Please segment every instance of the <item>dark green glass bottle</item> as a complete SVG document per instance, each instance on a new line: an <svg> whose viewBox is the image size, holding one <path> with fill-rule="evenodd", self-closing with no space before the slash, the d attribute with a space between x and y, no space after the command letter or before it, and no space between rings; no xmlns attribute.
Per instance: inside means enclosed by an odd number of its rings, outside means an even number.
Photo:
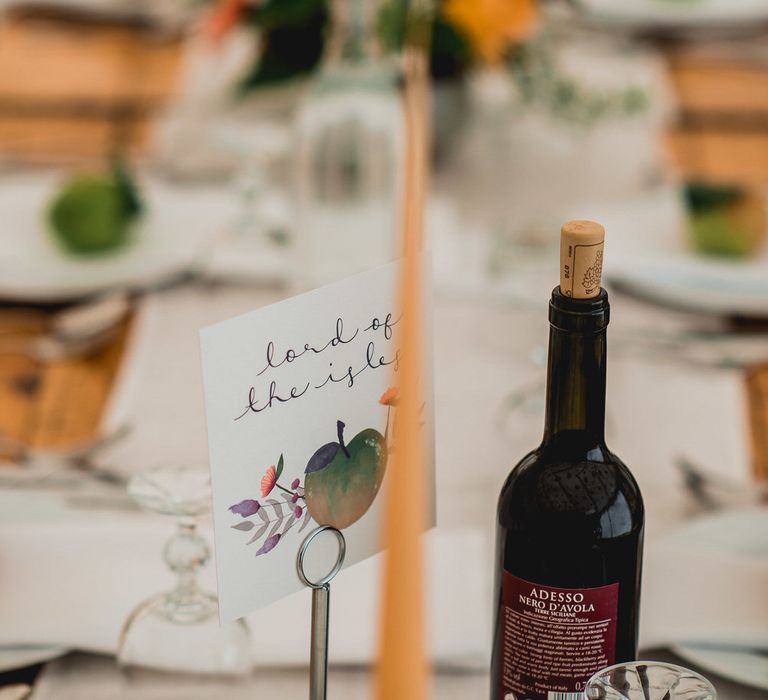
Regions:
<svg viewBox="0 0 768 700"><path fill-rule="evenodd" d="M581 700L584 684L599 668L636 658L644 515L641 493L628 468L607 448L604 438L606 371L606 330L609 318L608 294L601 288L592 298L574 298L554 288L549 309L550 330L545 428L542 444L519 462L504 483L498 504L495 587L495 612L491 700Z"/></svg>

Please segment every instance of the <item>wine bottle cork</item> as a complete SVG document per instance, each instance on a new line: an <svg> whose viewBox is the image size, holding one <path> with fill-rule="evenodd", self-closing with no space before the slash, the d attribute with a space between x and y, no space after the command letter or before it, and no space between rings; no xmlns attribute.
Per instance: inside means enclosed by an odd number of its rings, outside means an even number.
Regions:
<svg viewBox="0 0 768 700"><path fill-rule="evenodd" d="M561 229L560 268L560 291L566 296L585 299L597 296L600 291L605 230L601 224L587 220L575 220L564 223Z"/></svg>

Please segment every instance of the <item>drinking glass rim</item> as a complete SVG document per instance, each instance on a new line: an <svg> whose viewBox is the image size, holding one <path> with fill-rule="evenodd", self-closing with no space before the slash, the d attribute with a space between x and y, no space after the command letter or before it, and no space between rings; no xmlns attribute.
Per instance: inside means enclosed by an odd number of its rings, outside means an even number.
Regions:
<svg viewBox="0 0 768 700"><path fill-rule="evenodd" d="M586 700L588 700L587 691L598 677L605 673L619 669L635 669L641 665L649 667L657 667L678 672L683 672L687 675L692 676L699 680L708 687L711 693L713 700L717 697L717 692L711 681L699 673L691 669L679 665L666 662L649 660L638 660L636 661L617 663L599 670L594 673L585 684L583 693Z"/></svg>

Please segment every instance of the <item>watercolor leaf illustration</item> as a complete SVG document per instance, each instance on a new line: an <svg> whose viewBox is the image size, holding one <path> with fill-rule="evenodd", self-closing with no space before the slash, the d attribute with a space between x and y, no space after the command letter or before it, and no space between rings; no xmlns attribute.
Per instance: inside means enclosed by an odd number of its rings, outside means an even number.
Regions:
<svg viewBox="0 0 768 700"><path fill-rule="evenodd" d="M284 459L283 454L281 454L278 461L277 465L276 474L276 479L280 480L279 479L284 469Z"/></svg>

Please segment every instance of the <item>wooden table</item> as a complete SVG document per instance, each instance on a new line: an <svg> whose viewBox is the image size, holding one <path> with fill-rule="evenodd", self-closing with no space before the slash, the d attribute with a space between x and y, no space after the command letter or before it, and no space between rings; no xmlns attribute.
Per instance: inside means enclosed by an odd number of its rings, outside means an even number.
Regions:
<svg viewBox="0 0 768 700"><path fill-rule="evenodd" d="M82 11L59 4L28 3L0 13L0 155L22 162L44 163L101 161L118 147L134 152L144 150L150 144L153 121L173 95L183 59L184 38L180 31L161 27L139 14L121 17Z"/></svg>
<svg viewBox="0 0 768 700"><path fill-rule="evenodd" d="M108 342L87 355L42 363L26 355L2 355L3 343L11 340L32 339L45 333L49 325L50 314L37 310L6 308L0 310L0 455L8 456L14 446L2 443L4 438L35 448L66 448L91 439L98 433L103 411L119 368L131 322L124 322Z"/></svg>

